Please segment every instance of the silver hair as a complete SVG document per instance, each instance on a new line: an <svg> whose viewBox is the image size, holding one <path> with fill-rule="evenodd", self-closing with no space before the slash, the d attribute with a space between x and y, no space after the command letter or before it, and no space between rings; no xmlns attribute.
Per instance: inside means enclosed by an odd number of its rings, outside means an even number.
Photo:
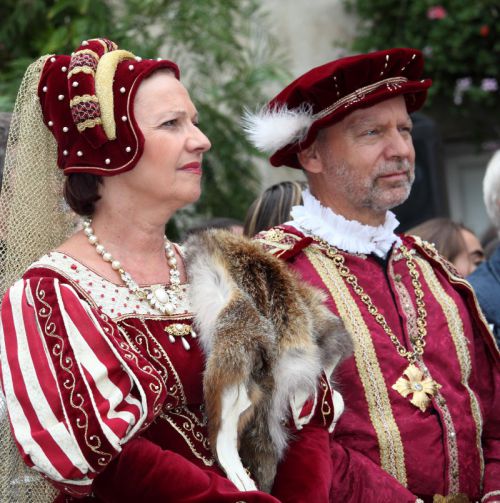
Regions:
<svg viewBox="0 0 500 503"><path fill-rule="evenodd" d="M483 181L483 194L486 210L491 221L495 228L500 231L500 150L497 150L489 162L485 174Z"/></svg>

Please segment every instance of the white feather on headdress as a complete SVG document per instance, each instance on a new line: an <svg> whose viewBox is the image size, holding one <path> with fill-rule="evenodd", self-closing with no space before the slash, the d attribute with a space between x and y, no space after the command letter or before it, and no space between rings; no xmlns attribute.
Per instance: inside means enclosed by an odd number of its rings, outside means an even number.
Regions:
<svg viewBox="0 0 500 503"><path fill-rule="evenodd" d="M300 141L305 138L312 123L314 122L312 108L308 103L301 106L301 107L290 109L285 105L281 107L272 109L265 107L255 114L246 109L242 118L242 126L248 138L260 151L272 154L287 145Z"/></svg>

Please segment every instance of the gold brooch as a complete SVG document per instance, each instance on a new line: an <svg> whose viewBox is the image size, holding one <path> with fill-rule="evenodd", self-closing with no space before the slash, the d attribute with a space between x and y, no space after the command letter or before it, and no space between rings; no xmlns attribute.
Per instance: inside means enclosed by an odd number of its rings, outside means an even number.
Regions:
<svg viewBox="0 0 500 503"><path fill-rule="evenodd" d="M399 392L405 399L408 395L413 394L413 396L410 402L424 412L430 403L431 397L435 396L438 391L442 386L429 377L425 377L419 368L413 364L410 364L402 374L408 377L408 380L401 376L392 387L394 389Z"/></svg>

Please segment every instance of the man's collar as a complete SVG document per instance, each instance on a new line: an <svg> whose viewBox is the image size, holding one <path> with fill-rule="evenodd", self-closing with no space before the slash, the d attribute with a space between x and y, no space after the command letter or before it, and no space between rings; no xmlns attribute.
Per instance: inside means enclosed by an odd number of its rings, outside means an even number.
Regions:
<svg viewBox="0 0 500 503"><path fill-rule="evenodd" d="M291 211L292 220L286 224L293 226L307 235L315 235L326 241L333 246L351 253L374 254L379 257L385 258L395 242L398 247L401 243L401 239L393 232L399 224L395 214L388 210L384 224L376 227L362 224L358 221L345 219L344 217L333 212L330 208L322 206L320 202L307 189L302 192L303 205L293 207Z"/></svg>

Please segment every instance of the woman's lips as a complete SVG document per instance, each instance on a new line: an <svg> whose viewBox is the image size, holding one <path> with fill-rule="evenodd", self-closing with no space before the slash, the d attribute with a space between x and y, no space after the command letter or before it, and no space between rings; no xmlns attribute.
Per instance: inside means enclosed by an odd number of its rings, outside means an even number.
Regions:
<svg viewBox="0 0 500 503"><path fill-rule="evenodd" d="M180 168L179 169L179 170L188 172L200 175L202 174L202 170L201 163L199 162L193 162L185 165Z"/></svg>

